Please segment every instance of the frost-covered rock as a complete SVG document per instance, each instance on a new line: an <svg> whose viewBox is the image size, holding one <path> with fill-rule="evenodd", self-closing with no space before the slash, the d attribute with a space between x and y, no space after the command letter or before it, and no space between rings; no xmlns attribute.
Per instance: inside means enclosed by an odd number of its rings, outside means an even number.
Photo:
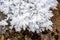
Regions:
<svg viewBox="0 0 60 40"><path fill-rule="evenodd" d="M44 31L46 27L46 31L47 29L52 30L52 26L53 24L50 19L51 19L51 18L53 15L52 11L49 9L56 9L57 3L58 3L57 0L0 0L0 11L4 13L6 15L7 15L6 19L5 19L2 21L0 21L0 25L4 26L7 25L8 25L7 20L11 19L9 20L11 21L9 21L11 25L9 28L11 29L15 28L16 31L21 31L22 27L24 31L26 28L30 31L35 32L36 31L38 33Z"/></svg>

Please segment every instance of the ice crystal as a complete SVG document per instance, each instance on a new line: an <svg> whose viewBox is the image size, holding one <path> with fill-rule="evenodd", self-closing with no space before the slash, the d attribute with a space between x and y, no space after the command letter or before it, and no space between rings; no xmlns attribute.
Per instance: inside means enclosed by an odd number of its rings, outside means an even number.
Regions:
<svg viewBox="0 0 60 40"><path fill-rule="evenodd" d="M8 25L7 19L8 21L10 18L10 22L9 20L10 24L9 28L11 29L15 28L16 31L21 31L22 27L24 31L26 28L30 31L35 32L36 31L38 33L44 31L46 27L46 31L47 29L52 30L52 26L53 24L50 19L51 19L51 18L53 15L52 11L49 9L56 9L57 3L58 3L57 0L0 0L0 11L4 13L4 14L8 16L3 20L0 21L0 25L4 26L7 25Z"/></svg>

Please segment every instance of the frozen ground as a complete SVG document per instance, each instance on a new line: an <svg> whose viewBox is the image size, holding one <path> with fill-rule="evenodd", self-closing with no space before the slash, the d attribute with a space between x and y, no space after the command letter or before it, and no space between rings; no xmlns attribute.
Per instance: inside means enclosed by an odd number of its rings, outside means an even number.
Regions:
<svg viewBox="0 0 60 40"><path fill-rule="evenodd" d="M0 11L4 13L3 14L7 16L5 19L0 21L0 25L6 27L4 26L8 25L8 22L6 21L11 20L9 21L10 25L9 28L11 29L15 28L16 31L21 31L22 27L24 31L26 28L30 31L35 32L36 31L38 33L44 31L46 29L47 30L48 29L52 31L52 27L53 23L50 21L52 20L50 20L53 15L52 11L49 9L56 9L57 3L58 3L57 0L48 0L50 1L46 0L0 0Z"/></svg>

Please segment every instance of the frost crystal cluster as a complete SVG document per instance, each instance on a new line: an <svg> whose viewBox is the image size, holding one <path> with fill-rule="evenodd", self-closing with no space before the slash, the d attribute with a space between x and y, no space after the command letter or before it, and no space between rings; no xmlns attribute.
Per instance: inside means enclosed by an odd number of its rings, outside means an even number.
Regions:
<svg viewBox="0 0 60 40"><path fill-rule="evenodd" d="M48 30L46 29L52 30L52 26L53 24L50 19L51 19L51 18L53 15L52 11L49 9L56 9L57 3L58 3L57 0L0 0L0 11L4 13L3 14L7 15L7 16L4 20L0 20L0 26L4 26L4 28L7 24L8 26L8 22L6 21L11 20L9 21L10 23L9 29L10 28L11 29L15 28L16 31L21 31L22 27L24 31L27 27L27 30L34 32L36 31L38 33L44 31L45 29ZM0 12L0 14L1 14L1 13Z"/></svg>

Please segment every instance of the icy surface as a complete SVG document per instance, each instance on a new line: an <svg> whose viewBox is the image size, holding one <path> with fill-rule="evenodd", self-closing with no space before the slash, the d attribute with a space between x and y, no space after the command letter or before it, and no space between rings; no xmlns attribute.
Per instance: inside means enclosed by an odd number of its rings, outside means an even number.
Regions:
<svg viewBox="0 0 60 40"><path fill-rule="evenodd" d="M11 26L8 28L13 29L14 27L16 31L21 31L22 27L24 31L26 28L30 31L35 32L36 31L38 33L44 31L46 27L46 31L47 29L52 30L52 26L53 24L50 19L51 19L51 18L53 15L52 11L49 9L56 9L57 3L58 3L57 0L0 0L0 11L4 13L6 15L7 15L6 19L0 21L0 25L4 26L9 24L6 22L6 21L10 19L10 21L9 21Z"/></svg>

